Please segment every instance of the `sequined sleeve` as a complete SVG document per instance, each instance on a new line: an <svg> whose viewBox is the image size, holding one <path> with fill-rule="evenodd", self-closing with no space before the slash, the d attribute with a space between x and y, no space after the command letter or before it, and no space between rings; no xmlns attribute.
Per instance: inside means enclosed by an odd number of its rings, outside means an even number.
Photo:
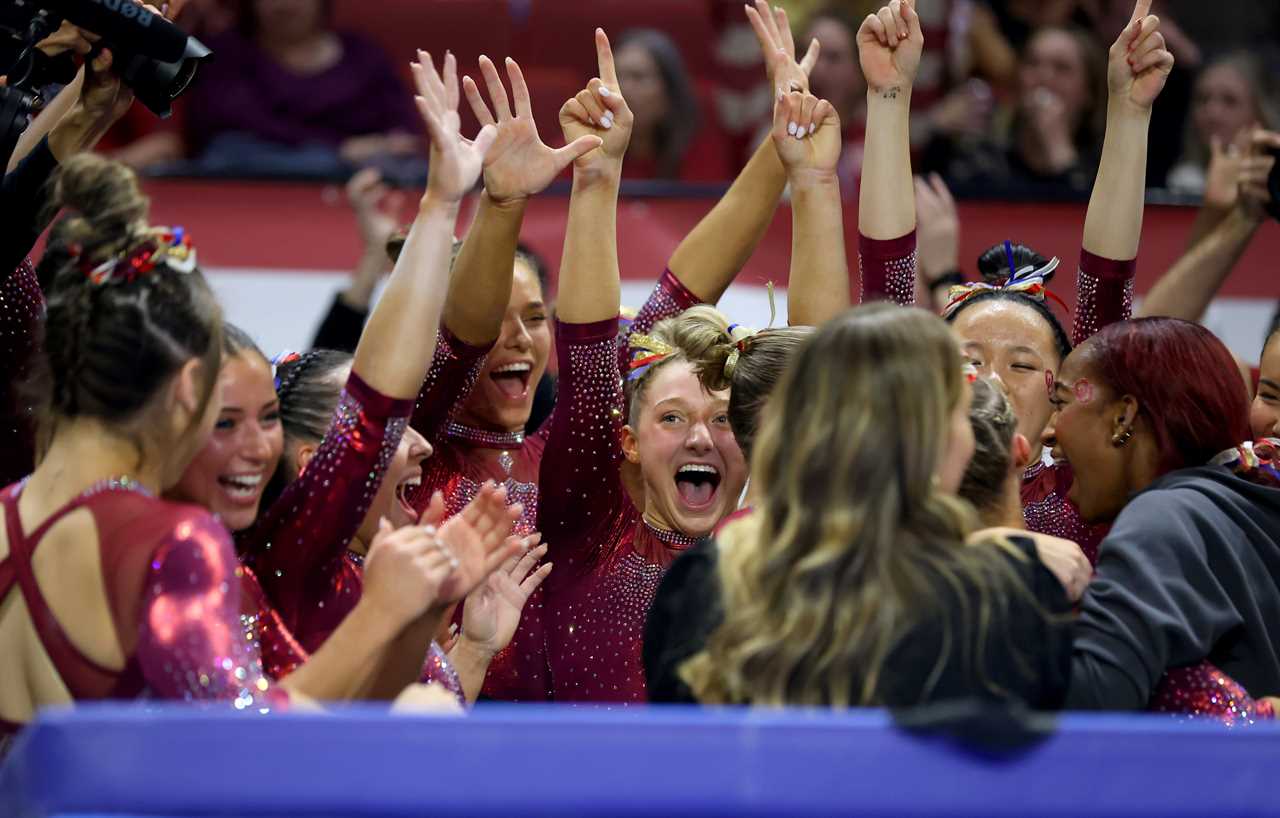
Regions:
<svg viewBox="0 0 1280 818"><path fill-rule="evenodd" d="M30 474L34 467L34 439L33 416L21 390L30 373L30 367L38 351L41 325L44 313L44 300L31 263L29 258L0 281L0 441L0 485L10 485Z"/></svg>
<svg viewBox="0 0 1280 818"><path fill-rule="evenodd" d="M879 300L888 300L904 306L912 306L915 302L917 261L916 254L916 232L914 228L910 233L896 239L884 240L872 239L860 234L859 239L859 260L861 287L859 304Z"/></svg>
<svg viewBox="0 0 1280 818"><path fill-rule="evenodd" d="M433 360L413 410L412 427L434 444L443 440L443 430L457 408L468 396L476 383L492 344L479 346L467 344L443 327L437 333L436 349Z"/></svg>
<svg viewBox="0 0 1280 818"><path fill-rule="evenodd" d="M226 530L209 515L201 513L183 516L154 551L144 586L143 603L139 611L138 634L135 655L150 692L160 698L186 700L229 700L236 709L261 708L284 704L288 694L268 682L253 644L244 639L239 616L241 588L237 571L239 565Z"/></svg>
<svg viewBox="0 0 1280 818"><path fill-rule="evenodd" d="M676 276L673 272L667 269L663 273L649 297L619 339L619 369L626 373L630 359L626 336L633 333L643 334L650 332L659 321L678 315L685 310L702 303L701 299L689 290Z"/></svg>
<svg viewBox="0 0 1280 818"><path fill-rule="evenodd" d="M620 478L621 451L620 434L624 422L621 378L616 365L616 320L584 324L556 323L556 346L560 372L558 404L550 422L550 429L540 468L537 526L549 548L547 559L555 563L562 577L581 564L601 541L600 535L615 519L620 508L629 503Z"/></svg>
<svg viewBox="0 0 1280 818"><path fill-rule="evenodd" d="M385 397L352 373L341 395L329 431L303 473L289 485L242 540L242 550L282 620L308 651L318 647L310 640L312 618L323 617L326 622L352 608L359 596L347 592L341 579L348 544L361 525L404 432L413 402Z"/></svg>
<svg viewBox="0 0 1280 818"><path fill-rule="evenodd" d="M1136 259L1120 261L1101 257L1082 249L1077 288L1077 300L1072 341L1077 346L1108 325L1131 318Z"/></svg>

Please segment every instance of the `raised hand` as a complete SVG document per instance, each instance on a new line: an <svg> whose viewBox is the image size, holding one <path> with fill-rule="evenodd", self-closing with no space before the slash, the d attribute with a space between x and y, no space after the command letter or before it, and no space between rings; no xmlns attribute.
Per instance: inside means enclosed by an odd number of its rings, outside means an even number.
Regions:
<svg viewBox="0 0 1280 818"><path fill-rule="evenodd" d="M770 82L776 94L796 91L805 92L809 90L808 77L819 56L820 46L816 39L812 40L802 60L796 63L795 45L786 12L778 7L771 9L765 0L755 0L755 6L746 5L745 11L760 44Z"/></svg>
<svg viewBox="0 0 1280 818"><path fill-rule="evenodd" d="M460 118L458 114L459 93L456 60L450 52L446 54L443 65L443 75L437 72L430 54L418 50L418 62L410 63L417 91L415 102L427 126L432 142L426 197L435 197L446 202L457 202L470 191L481 173L484 157L497 135L493 125L484 125L474 141L463 138L460 133Z"/></svg>
<svg viewBox="0 0 1280 818"><path fill-rule="evenodd" d="M927 178L915 177L915 199L918 223L917 230L917 254L920 274L929 286L941 276L959 270L960 226L956 204L945 183L938 174L932 174Z"/></svg>
<svg viewBox="0 0 1280 818"><path fill-rule="evenodd" d="M610 169L619 172L629 143L634 118L621 93L609 40L602 29L596 29L595 37L600 75L589 82L586 88L562 106L559 117L566 143L571 144L582 137L593 135L601 139L601 146L584 154L573 162L577 173L598 174Z"/></svg>
<svg viewBox="0 0 1280 818"><path fill-rule="evenodd" d="M529 90L518 64L509 57L505 63L515 105L513 113L499 73L490 59L481 55L479 62L482 77L488 90L493 111L486 105L478 87L471 77L463 76L463 90L478 122L496 127L495 142L486 155L483 173L485 190L490 199L498 203L521 200L540 192L573 160L601 145L600 137L585 134L562 148L552 149L541 141L532 112Z"/></svg>
<svg viewBox="0 0 1280 818"><path fill-rule="evenodd" d="M779 156L790 177L808 173L834 177L841 146L841 130L838 116L830 103L807 93L793 92L780 95L775 102L772 136Z"/></svg>
<svg viewBox="0 0 1280 818"><path fill-rule="evenodd" d="M356 216L359 231L365 246L382 252L391 236L401 225L399 214L404 204L404 194L390 189L383 181L377 168L364 168L352 176L346 186L346 196Z"/></svg>
<svg viewBox="0 0 1280 818"><path fill-rule="evenodd" d="M861 66L870 91L882 94L896 94L906 92L912 84L919 66L923 45L923 36L919 18L910 0L893 0L890 4L865 18L856 36Z"/></svg>
<svg viewBox="0 0 1280 818"><path fill-rule="evenodd" d="M111 70L114 63L114 56L111 50L104 48L95 58L86 65L85 76L80 95L79 103L85 111L90 116L104 129L118 120L128 109L134 100L134 94L131 88L121 81L119 75Z"/></svg>
<svg viewBox="0 0 1280 818"><path fill-rule="evenodd" d="M438 603L441 589L454 571L458 561L441 545L433 526L409 526L396 530L384 519L379 522L379 530L372 543L365 563L362 603L376 605L384 620L399 626L406 625Z"/></svg>
<svg viewBox="0 0 1280 818"><path fill-rule="evenodd" d="M1239 174L1239 184L1240 198L1246 207L1254 209L1267 208L1269 213L1276 214L1277 203L1273 201L1269 184L1269 178L1277 162L1276 156L1280 149L1280 133L1259 129L1248 129L1249 154L1242 163Z"/></svg>
<svg viewBox="0 0 1280 818"><path fill-rule="evenodd" d="M438 537L445 549L456 561L456 566L440 591L439 602L443 605L457 601L467 596L507 561L522 552L523 540L508 537L512 524L519 518L522 508L519 504L506 506L506 491L488 482L463 510L438 528Z"/></svg>
<svg viewBox="0 0 1280 818"><path fill-rule="evenodd" d="M1174 64L1174 57L1166 47L1164 36L1159 31L1160 19L1150 14L1151 0L1137 0L1132 17L1109 51L1108 82L1111 99L1127 101L1139 109L1149 110L1162 89Z"/></svg>
<svg viewBox="0 0 1280 818"><path fill-rule="evenodd" d="M549 574L552 568L550 563L538 567L537 563L547 553L547 545L538 545L540 534L517 539L522 541L521 549L527 549L523 556L512 557L484 583L468 596L464 604L461 637L471 643L472 647L489 655L495 654L509 644L518 626L523 608L529 597Z"/></svg>

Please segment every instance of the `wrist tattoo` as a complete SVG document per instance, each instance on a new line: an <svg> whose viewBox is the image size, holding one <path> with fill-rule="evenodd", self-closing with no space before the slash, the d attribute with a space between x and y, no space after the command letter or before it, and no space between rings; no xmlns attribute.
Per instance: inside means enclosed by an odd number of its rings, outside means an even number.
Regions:
<svg viewBox="0 0 1280 818"><path fill-rule="evenodd" d="M894 100L898 98L900 91L900 87L893 87L882 90L881 95L882 98L888 100Z"/></svg>

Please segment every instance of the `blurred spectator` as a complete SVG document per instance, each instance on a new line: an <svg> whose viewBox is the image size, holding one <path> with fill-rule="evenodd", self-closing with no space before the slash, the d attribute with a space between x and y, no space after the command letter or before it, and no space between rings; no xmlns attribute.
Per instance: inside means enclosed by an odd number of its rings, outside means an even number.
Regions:
<svg viewBox="0 0 1280 818"><path fill-rule="evenodd" d="M1238 154L1237 136L1256 125L1272 131L1280 130L1280 98L1274 71L1269 71L1261 58L1249 52L1237 51L1223 56L1209 63L1195 80L1190 113L1187 123L1182 157L1169 176L1168 188L1197 195L1205 192L1211 153Z"/></svg>
<svg viewBox="0 0 1280 818"><path fill-rule="evenodd" d="M377 46L353 34L333 32L329 24L329 0L242 0L237 28L209 40L217 58L204 68L188 100L186 125L191 153L199 158L196 167L207 172L336 175L365 164L378 164L389 177L404 178L406 166L421 165L420 121L409 94L384 53Z"/></svg>
<svg viewBox="0 0 1280 818"><path fill-rule="evenodd" d="M735 164L727 141L701 113L696 89L674 42L664 33L651 29L633 29L623 34L614 50L619 83L635 118L633 131L624 166L623 177L631 179L668 179L688 181L718 181L732 178Z"/></svg>
<svg viewBox="0 0 1280 818"><path fill-rule="evenodd" d="M1019 64L1017 90L1012 105L998 111L989 136L976 140L940 136L934 139L925 155L924 167L941 172L959 195L1002 193L1017 196L1087 193L1092 184L1100 151L1106 94L1105 58L1101 48L1090 35L1077 28L1047 27L1036 32L1028 42Z"/></svg>
<svg viewBox="0 0 1280 818"><path fill-rule="evenodd" d="M1163 17L1172 14L1191 37L1205 49L1217 52L1254 44L1274 47L1280 40L1280 4L1274 0L1229 0L1225 3L1215 3L1204 0L1165 0L1154 11Z"/></svg>

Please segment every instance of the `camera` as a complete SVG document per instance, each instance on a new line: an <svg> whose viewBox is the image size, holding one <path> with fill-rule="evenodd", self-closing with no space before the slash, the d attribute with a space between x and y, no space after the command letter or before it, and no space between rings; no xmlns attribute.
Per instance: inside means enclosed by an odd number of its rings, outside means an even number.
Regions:
<svg viewBox="0 0 1280 818"><path fill-rule="evenodd" d="M71 53L50 59L36 45L57 30L65 20L101 37L94 49L110 48L114 56L113 71L130 87L141 104L163 119L171 115L171 103L190 85L201 62L213 56L207 47L158 14L131 0L3 0L0 4L0 73L7 76L7 87L0 87L0 157L6 161L18 136L40 106L39 89L50 83L68 83L76 71Z"/></svg>

